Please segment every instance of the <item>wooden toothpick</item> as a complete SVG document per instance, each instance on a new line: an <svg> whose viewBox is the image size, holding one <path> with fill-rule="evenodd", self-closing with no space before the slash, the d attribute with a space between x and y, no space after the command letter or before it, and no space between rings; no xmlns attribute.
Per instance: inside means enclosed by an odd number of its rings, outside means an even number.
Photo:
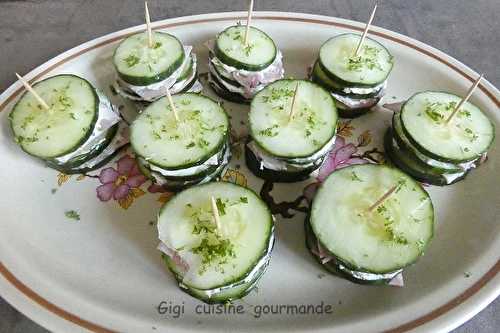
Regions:
<svg viewBox="0 0 500 333"><path fill-rule="evenodd" d="M482 73L479 77L473 84L469 89L466 95L459 103L454 110L446 120L444 125L447 125L455 115L458 112L465 102L467 102L469 98L470 98L480 82L483 77Z"/></svg>
<svg viewBox="0 0 500 333"><path fill-rule="evenodd" d="M364 31L357 47L354 55L357 56L358 56L365 39L372 22L374 18L375 13L378 5L376 4L375 4L370 17L365 27Z"/></svg>
<svg viewBox="0 0 500 333"><path fill-rule="evenodd" d="M38 102L40 104L41 104L44 109L49 110L50 110L50 108L46 102L42 99L24 78L17 73L15 73L15 74L19 80L23 85L35 98Z"/></svg>
<svg viewBox="0 0 500 333"><path fill-rule="evenodd" d="M217 230L221 231L221 226L220 217L216 202L215 198L212 195L211 198L212 213L216 224Z"/></svg>
<svg viewBox="0 0 500 333"><path fill-rule="evenodd" d="M248 45L248 41L249 33L251 22L253 10L254 2L254 0L250 0L249 2L249 6L248 10L246 26L244 42L245 45Z"/></svg>
<svg viewBox="0 0 500 333"><path fill-rule="evenodd" d="M392 187L381 197L373 204L367 209L368 213L372 211L381 204L395 192L399 186L399 184L397 184Z"/></svg>
<svg viewBox="0 0 500 333"><path fill-rule="evenodd" d="M292 119L294 114L295 105L296 101L296 98L298 94L299 82L297 82L294 92L294 93L291 106L289 113L288 121L289 123Z"/></svg>
<svg viewBox="0 0 500 333"><path fill-rule="evenodd" d="M179 124L179 119L178 115L177 110L173 101L172 97L168 88L166 90L166 95L171 108L174 114L174 116L177 124L178 122Z"/></svg>
<svg viewBox="0 0 500 333"><path fill-rule="evenodd" d="M150 17L147 0L145 3L145 17L147 29L148 40L148 44L149 48L153 48L154 44L153 43L153 39L151 25Z"/></svg>

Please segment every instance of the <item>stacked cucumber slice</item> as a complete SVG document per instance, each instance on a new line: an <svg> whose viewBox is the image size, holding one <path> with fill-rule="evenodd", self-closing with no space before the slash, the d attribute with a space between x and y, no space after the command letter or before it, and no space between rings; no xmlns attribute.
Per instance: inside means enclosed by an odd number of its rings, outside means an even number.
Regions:
<svg viewBox="0 0 500 333"><path fill-rule="evenodd" d="M313 201L310 216L305 223L306 245L317 260L329 271L347 278L355 282L373 284L388 283L407 266L413 263L423 254L433 235L434 209L430 198L421 185L399 170L391 167L372 164L365 164L343 168L331 174L320 187ZM383 202L379 200L393 188L395 188Z"/></svg>
<svg viewBox="0 0 500 333"><path fill-rule="evenodd" d="M185 46L174 36L166 33L158 32L153 32L153 46L149 47L147 33L139 33L128 37L122 41L116 49L113 57L113 61L118 77L114 85L115 90L124 97L139 103L147 104L165 96L168 90L173 94L190 91L201 92L201 85L197 80L197 60L191 46Z"/></svg>
<svg viewBox="0 0 500 333"><path fill-rule="evenodd" d="M385 92L386 82L393 66L393 57L385 47L373 39L366 38L357 56L355 52L361 36L356 34L343 34L334 37L325 42L320 49L318 58L313 66L310 79L328 89L336 100L340 116L348 118L352 118L364 114L379 102Z"/></svg>
<svg viewBox="0 0 500 333"><path fill-rule="evenodd" d="M211 180L219 176L228 164L231 155L228 141L229 135L229 122L228 117L223 108L219 104L207 97L194 93L185 93L172 96L178 117L178 121L166 97L162 98L148 106L134 121L131 125L131 144L136 154L142 172L154 182L170 190L179 190L187 186L203 183Z"/></svg>
<svg viewBox="0 0 500 333"><path fill-rule="evenodd" d="M337 112L333 98L327 91L317 84L303 80L279 80L269 85L257 94L252 101L249 115L250 139L246 146L246 162L250 170L259 177L277 182L293 182L305 179L320 166L326 156L334 145L337 121Z"/></svg>
<svg viewBox="0 0 500 333"><path fill-rule="evenodd" d="M386 134L384 142L386 152L394 164L421 182L437 185L448 185L463 179L470 170L475 167L485 158L487 151L494 139L494 127L490 121L479 108L467 101L449 122L446 121L461 100L458 96L442 92L428 91L416 94L403 104L400 112L395 112L392 122L392 126Z"/></svg>
<svg viewBox="0 0 500 333"><path fill-rule="evenodd" d="M273 218L265 203L251 190L232 183L220 182L213 182L208 184L192 187L177 194L161 209L158 219L158 228L160 243L159 248L168 267L176 277L182 290L207 303L222 303L242 297L252 290L267 268L274 242L274 233ZM220 226L216 223L211 202L213 197L215 201L220 219Z"/></svg>
<svg viewBox="0 0 500 333"><path fill-rule="evenodd" d="M209 82L216 93L225 99L239 103L249 103L253 96L268 84L284 77L284 71L282 61L282 55L270 37L262 31L250 26L247 43L245 43L245 26L238 25L229 27L216 36L215 40L208 41L207 45L209 49Z"/></svg>
<svg viewBox="0 0 500 333"><path fill-rule="evenodd" d="M16 104L9 116L10 122L16 141L24 151L45 161L49 166L66 173L80 173L95 169L107 162L119 149L129 142L122 136L126 127L106 96L99 92L86 80L77 76L65 74L48 78L33 85L33 89L49 106L48 110L44 109L30 92L24 94Z"/></svg>

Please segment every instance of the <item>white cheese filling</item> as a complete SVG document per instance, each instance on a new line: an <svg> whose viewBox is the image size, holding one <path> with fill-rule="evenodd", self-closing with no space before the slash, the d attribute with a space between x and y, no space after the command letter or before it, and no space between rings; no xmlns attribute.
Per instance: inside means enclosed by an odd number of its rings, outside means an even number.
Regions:
<svg viewBox="0 0 500 333"><path fill-rule="evenodd" d="M343 92L349 94L353 94L362 95L371 94L378 91L383 90L387 87L387 80L385 80L385 81L378 85L374 87L346 87L342 89Z"/></svg>
<svg viewBox="0 0 500 333"><path fill-rule="evenodd" d="M208 40L205 44L209 51L209 69L212 74L216 76L227 89L232 92L238 93L247 99L251 99L254 95L270 83L283 78L284 76L283 57L281 51L277 50L276 56L274 60L270 65L263 69L258 71L251 71L239 69L224 63L218 58L215 56L214 49L215 40ZM242 87L237 87L226 82L220 77L222 76L227 79L238 82Z"/></svg>
<svg viewBox="0 0 500 333"><path fill-rule="evenodd" d="M273 226L265 254L261 258L248 274L244 278L233 283L216 288L203 290L199 289L195 289L196 291L204 294L208 299L215 295L229 289L234 288L253 281L261 275L267 267L269 263L271 255L275 240L274 232L274 228ZM171 250L172 248L161 239L157 249L159 250L171 258L174 253L178 255L182 258L182 253ZM184 276L195 273L196 275L200 267L188 267L188 271L186 272ZM184 289L191 289L180 281L179 286ZM253 284L248 287L253 288Z"/></svg>
<svg viewBox="0 0 500 333"><path fill-rule="evenodd" d="M213 176L221 172L227 165L231 156L230 148L224 148L224 155L222 160L216 170L212 173L207 175L201 179L196 179L188 181L180 180L178 181L164 178L164 176L158 172L151 172L151 176L154 178L154 182L162 186L164 185L175 186L184 186L202 184L211 180ZM182 177L178 174L174 174L169 177Z"/></svg>
<svg viewBox="0 0 500 333"><path fill-rule="evenodd" d="M99 155L88 161L76 167L76 169L87 169L92 168L101 163L106 159L112 155L119 149L129 143L129 137L128 132L129 128L127 124L123 121L121 121L118 126L117 132L110 142L106 147Z"/></svg>
<svg viewBox="0 0 500 333"><path fill-rule="evenodd" d="M254 154L260 162L260 168L261 170L265 168L276 171L286 171L292 169L298 171L310 168L315 166L319 166L322 162L322 158L330 152L334 145L336 137L334 136L331 140L324 145L321 149L312 155L306 158L293 159L294 163L288 162L275 157L262 149L253 141L252 141L246 145Z"/></svg>
<svg viewBox="0 0 500 333"><path fill-rule="evenodd" d="M378 103L380 99L385 93L385 89L381 89L375 96L367 98L363 98L359 99L348 96L341 95L334 92L330 91L331 95L339 102L343 104L346 107L350 109L368 108L373 106Z"/></svg>
<svg viewBox="0 0 500 333"><path fill-rule="evenodd" d="M452 173L443 173L441 176L446 180L446 184L450 184L454 181L464 176L465 174L470 168L463 171L464 172ZM393 137L392 140L393 144L397 149L401 149L398 144L396 140ZM475 167L475 164L473 164L473 167Z"/></svg>
<svg viewBox="0 0 500 333"><path fill-rule="evenodd" d="M181 92L196 76L197 70L197 60L196 55L192 52L193 46L183 46L185 55L185 58L183 62L170 76L163 80L146 86L138 86L127 83L121 78L117 77L114 87L118 93L131 100L152 102L166 95L168 89L172 95ZM177 80L181 74L192 62L193 67L191 75L187 78L178 82ZM127 92L127 90L133 93L133 94Z"/></svg>
<svg viewBox="0 0 500 333"><path fill-rule="evenodd" d="M98 117L92 133L86 141L76 150L70 153L53 159L57 164L64 164L66 163L75 157L87 154L98 144L104 142L107 132L110 128L121 120L119 114L115 109L107 97L101 92L96 90L99 99L98 112Z"/></svg>
<svg viewBox="0 0 500 333"><path fill-rule="evenodd" d="M183 169L175 170L167 170L157 166L153 164L148 165L151 170L159 173L164 176L169 177L182 177L195 175L207 170L208 169L213 166L219 165L219 161L225 152L226 150L225 146L222 150L213 155L208 159L204 162L202 164L187 168Z"/></svg>

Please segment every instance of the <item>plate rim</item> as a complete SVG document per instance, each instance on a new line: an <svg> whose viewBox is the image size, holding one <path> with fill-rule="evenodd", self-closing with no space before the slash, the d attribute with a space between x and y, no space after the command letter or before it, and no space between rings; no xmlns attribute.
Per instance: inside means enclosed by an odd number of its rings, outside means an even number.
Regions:
<svg viewBox="0 0 500 333"><path fill-rule="evenodd" d="M446 331L456 328L479 312L500 295L500 258L496 263L478 280L461 293L442 305L417 318L385 331L386 332L396 333L424 329L423 325L432 326L434 330ZM0 289L0 294L8 302L31 318L46 327L53 326L51 320L41 320L42 314L36 315L25 306L21 306L20 297L26 297L46 310L52 317L66 322L61 324L74 324L76 328L89 330L93 332L115 332L96 323L84 319L75 314L71 313L42 297L32 288L26 285L11 272L0 260L0 274L15 290L17 294ZM470 82L479 74L463 63L436 48L415 39L393 31L375 26L371 28L369 34L392 41L404 47L408 47L445 65ZM24 76L30 81L34 81L65 63L93 50L124 38L131 34L145 30L144 24L113 32L81 44L66 51L40 65ZM363 31L364 23L340 18L304 13L269 11L255 11L253 20L278 21L287 21L330 26L357 31ZM208 22L235 21L246 19L246 12L236 11L185 16L156 21L152 25L154 29L163 29ZM15 82L0 95L0 113L24 90L20 82ZM500 91L487 80L483 80L478 88L500 109Z"/></svg>

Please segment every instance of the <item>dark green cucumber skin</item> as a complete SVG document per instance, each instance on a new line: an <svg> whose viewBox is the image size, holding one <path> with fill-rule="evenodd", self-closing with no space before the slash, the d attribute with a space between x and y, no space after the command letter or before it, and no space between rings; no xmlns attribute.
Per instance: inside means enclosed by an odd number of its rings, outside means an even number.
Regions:
<svg viewBox="0 0 500 333"><path fill-rule="evenodd" d="M400 113L396 113L393 115L392 124L392 134L394 138L400 147L411 155L416 159L422 161L422 163L426 164L424 161L420 160L420 158L413 153L412 150L413 148L408 146L401 137L401 135L407 135L404 133L399 133L396 126L395 127L396 117L400 117ZM437 175L438 173L442 174L447 173L459 172L463 171L458 165L456 169L446 169L433 166L428 166L428 167L433 169Z"/></svg>
<svg viewBox="0 0 500 333"><path fill-rule="evenodd" d="M167 180L178 181L193 181L201 179L215 172L218 167L219 169L220 163L219 164L211 166L211 167L194 175L188 176L161 176ZM229 143L228 142L227 147L222 147L222 149L216 154L224 154L229 147ZM137 162L145 168L148 169L149 173L154 171L150 169L146 166L148 165L143 165L143 163Z"/></svg>
<svg viewBox="0 0 500 333"><path fill-rule="evenodd" d="M52 166L50 166L57 170L63 173L68 174L82 174L96 170L104 166L108 163L123 150L130 145L128 144L125 145L121 147L120 147L114 152L109 156L91 168L73 168L69 169Z"/></svg>
<svg viewBox="0 0 500 333"><path fill-rule="evenodd" d="M77 169L81 165L86 162L98 156L109 144L115 136L118 130L119 124L115 124L106 132L105 141L93 148L88 154L76 156L68 161L68 163L60 164L55 161L51 160L46 160L48 166L58 166L63 169Z"/></svg>
<svg viewBox="0 0 500 333"><path fill-rule="evenodd" d="M211 82L209 80L209 84L213 91L220 97L228 101L239 104L250 104L251 100L249 100L245 98L241 95L237 93L232 92L224 88L224 87L218 78L213 75L209 74L211 79L212 80L219 84L220 88L215 85Z"/></svg>
<svg viewBox="0 0 500 333"><path fill-rule="evenodd" d="M493 130L493 135L490 143L488 147L482 152L468 159L461 160L453 159L434 154L423 147L412 137L405 127L403 119L401 118L402 125L405 135L414 146L425 155L429 156L429 157L439 161L457 164L469 162L482 157L482 153L483 154L488 151L495 139L495 128L494 124L490 121L490 125L492 126ZM422 92L416 93L409 98L401 107L401 115L403 111L404 113L404 108L407 102L412 99L416 95L421 93L432 92L441 92L439 91L424 91ZM447 92L442 92L450 95L454 95ZM457 96L458 97L461 99L461 97Z"/></svg>
<svg viewBox="0 0 500 333"><path fill-rule="evenodd" d="M132 85L141 86L145 86L159 82L165 79L171 75L183 62L186 56L183 50L183 56L178 59L168 68L163 72L156 75L150 76L146 76L138 77L124 74L119 72L113 60L113 64L118 75L121 79L128 83ZM113 54L112 60L115 57L116 51L120 45L118 46ZM168 34L178 40L178 42L182 45L178 38L172 35ZM155 32L161 34L161 32Z"/></svg>
<svg viewBox="0 0 500 333"><path fill-rule="evenodd" d="M321 67L325 74L333 80L346 87L373 87L378 85L386 80L390 74L393 67L393 63L384 79L376 83L368 84L361 82L352 82L346 81L337 76L333 73L328 70L322 63L320 57L318 57L318 61ZM337 38L341 36L348 35L356 35L351 33L344 33L346 34L341 34L333 37L327 40L320 48L320 49L327 43L332 39ZM377 42L379 45L387 51L390 56L391 54L383 45ZM369 36L365 38L370 39Z"/></svg>
<svg viewBox="0 0 500 333"><path fill-rule="evenodd" d="M259 29L252 27L252 29L258 30L266 36L273 42L275 51L274 57L269 62L257 65L248 64L241 62L226 55L219 47L217 42L217 38L216 38L214 50L215 55L220 59L223 63L241 70L255 71L259 71L263 69L268 67L269 65L273 63L277 55L277 47L273 40L266 33ZM225 29L222 33L229 29L235 27L232 26Z"/></svg>
<svg viewBox="0 0 500 333"><path fill-rule="evenodd" d="M180 74L181 75L177 78L176 82L179 82L185 79L191 75L193 71L193 59L191 58L190 60L188 69Z"/></svg>
<svg viewBox="0 0 500 333"><path fill-rule="evenodd" d="M314 65L310 76L312 81L324 87L328 90L335 92L337 94L354 98L369 98L373 97L379 93L379 90L369 94L359 94L347 93L342 90L349 87L337 82L329 77L327 78L332 82L330 83L321 78L321 73L326 75L320 66L318 59Z"/></svg>
<svg viewBox="0 0 500 333"><path fill-rule="evenodd" d="M338 109L336 105L336 101L330 93L326 95L330 96L332 104L335 110L336 116L337 116L336 123L331 136L317 149L313 152L306 156L302 155L296 156L280 156L268 150L259 144L258 140L254 139L256 137L252 131L251 125L249 131L249 136L258 144L260 148L267 152L269 154L278 158L287 159L293 160L299 158L306 158L313 155L319 151L329 142L334 138L337 132L338 118ZM273 83L281 81L302 81L315 85L319 88L324 90L328 92L325 88L318 84L304 79L299 80L287 79L281 79L273 82ZM254 97L252 101L257 99L261 93L263 93L265 88L257 93ZM250 119L248 123L250 124Z"/></svg>
<svg viewBox="0 0 500 333"><path fill-rule="evenodd" d="M360 99L371 98L377 95L379 91L369 94L360 94L346 93L342 91L342 89L348 87L336 82L335 83L336 87L322 79L319 71L323 71L320 66L317 60L310 77L312 82L316 83L321 86L328 90L340 95L355 99ZM366 108L350 108L339 105L341 103L336 100L334 96L331 96L335 99L338 113L341 118L346 118L351 119L356 118L365 114L372 110L373 107L376 106L382 97L379 97L375 103L371 106ZM329 80L334 81L330 77Z"/></svg>
<svg viewBox="0 0 500 333"><path fill-rule="evenodd" d="M276 240L274 238L271 248L268 253L269 246L271 239L274 234L274 222L272 213L267 205L264 205L269 213L269 228L267 231L268 237L265 243L266 244L263 250L261 255L255 261L247 271L240 276L236 277L232 280L224 284L211 287L213 289L221 287L238 282L248 276L253 268L267 255L271 255ZM219 182L234 185L232 186L243 187L260 200L262 200L259 195L252 188L246 187L231 182L221 181ZM164 204L160 209L159 217L163 212L173 200L171 199ZM198 187L202 187L210 183L204 183L206 184L196 185Z"/></svg>
<svg viewBox="0 0 500 333"><path fill-rule="evenodd" d="M261 170L260 167L260 163L252 151L245 144L245 158L246 164L249 170L256 176L263 179L279 183L288 183L299 182L310 178L310 174L314 171L319 168L321 164L318 165L318 166L306 169L300 172L277 171L265 168Z"/></svg>
<svg viewBox="0 0 500 333"><path fill-rule="evenodd" d="M448 184L442 174L443 173L437 173L435 170L424 163L407 151L402 149L395 151L392 144L393 134L392 128L389 128L384 137L384 148L387 156L393 164L416 180L423 183L439 186L451 185L464 179L468 173L467 172L461 177ZM404 158L414 165L412 167L409 163L404 161Z"/></svg>
<svg viewBox="0 0 500 333"><path fill-rule="evenodd" d="M340 117L342 118L353 119L361 116L366 114L371 111L372 111L373 107L367 108L352 108L344 109L343 107L337 106L337 110ZM378 103L377 101L374 106Z"/></svg>
<svg viewBox="0 0 500 333"><path fill-rule="evenodd" d="M319 257L312 252L312 248L315 246L314 242L317 241L314 236L310 225L309 218L309 213L304 220L305 243L306 247L309 251L315 260L317 262L328 272L332 274L348 280L354 283L366 285L386 285L391 279L369 280L365 280L357 278L344 271L339 269L334 265L329 265L321 263Z"/></svg>
<svg viewBox="0 0 500 333"><path fill-rule="evenodd" d="M172 192L179 192L189 187L198 185L202 181L207 177L209 177L208 182L216 181L220 179L221 175L226 171L229 163L229 161L226 163L218 165L214 171L210 174L205 174L195 178L194 177L190 180L181 180L182 177L177 178L173 177L168 178L161 176L171 181L169 185L169 183L161 185L165 190ZM152 174L151 170L138 161L138 166L140 171L148 178L154 183L156 182Z"/></svg>
<svg viewBox="0 0 500 333"><path fill-rule="evenodd" d="M231 124L227 112L222 107L222 110L226 118L228 126L227 129L218 145L211 150L207 152L200 160L185 164L174 167L165 167L158 163L154 163L150 161L147 161L151 164L166 170L179 170L203 164L206 161L212 156L221 150L226 143L229 137L229 133L231 132ZM217 101L207 96L192 92L185 92L186 95L192 94L197 96L201 96L217 104L220 104ZM137 155L146 158L139 154L134 150ZM132 144L132 148L134 148Z"/></svg>
<svg viewBox="0 0 500 333"><path fill-rule="evenodd" d="M141 110L145 108L151 104L152 102L145 101L141 101L133 100L132 102L135 104L138 110ZM198 79L197 74L188 84L185 88L178 93L178 94L183 93L188 93L191 88L195 83ZM121 97L128 98L124 96L123 96ZM191 92L194 93L196 92Z"/></svg>
<svg viewBox="0 0 500 333"><path fill-rule="evenodd" d="M258 282L267 269L267 264L255 279L255 280L249 287L238 294L233 295L232 297L222 298L215 295L213 298L201 298L197 295L188 289L184 288L179 288L184 292L193 297L202 301L207 304L221 304L233 301L234 300L242 298L249 294L256 287ZM165 263L167 267L174 276L174 277L178 283L182 283L182 278L172 269L169 263L166 255L162 253L161 256Z"/></svg>
<svg viewBox="0 0 500 333"><path fill-rule="evenodd" d="M241 86L240 83L234 80L229 79L225 77L219 72L215 66L214 64L213 67L213 68L216 73L226 82L234 86ZM208 60L211 60L212 56L211 58ZM219 81L221 80L216 79Z"/></svg>
<svg viewBox="0 0 500 333"><path fill-rule="evenodd" d="M41 157L33 154L27 151L19 144L20 148L26 153L31 156L41 159L45 161L51 158L55 158L66 155L78 149L82 145L86 142L93 132L95 126L98 119L99 113L99 106L100 100L96 90L91 83L87 80L76 75L72 74L60 74L44 79L32 85L33 89L38 84L47 80L58 77L62 76L73 77L82 80L87 83L92 90L94 95L95 101L95 109L94 118L92 122L89 126L89 130L76 145L64 152L58 155L49 157ZM28 91L25 91L16 103L13 108L8 117L10 126L12 133L15 138L15 134L13 128L12 120L12 116L16 110L19 103Z"/></svg>

